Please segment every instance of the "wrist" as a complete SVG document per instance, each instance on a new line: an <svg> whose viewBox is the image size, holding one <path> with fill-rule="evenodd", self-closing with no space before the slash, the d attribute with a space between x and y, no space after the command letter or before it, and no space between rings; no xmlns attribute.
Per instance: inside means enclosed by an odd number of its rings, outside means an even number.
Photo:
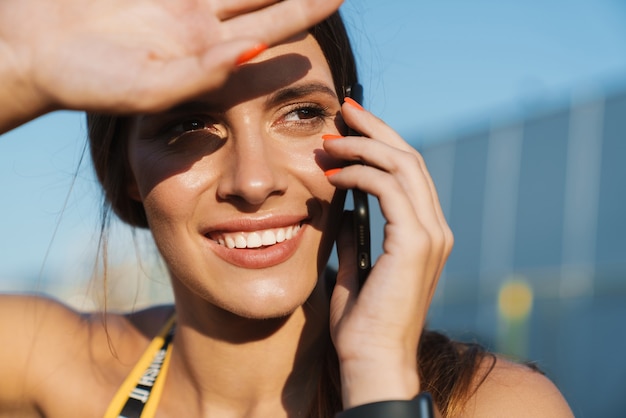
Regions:
<svg viewBox="0 0 626 418"><path fill-rule="evenodd" d="M355 406L389 399L406 400L414 398L420 389L416 361L404 361L391 357L382 357L375 360L357 359L341 362L341 381L343 404L345 408L350 408Z"/></svg>
<svg viewBox="0 0 626 418"><path fill-rule="evenodd" d="M20 65L16 56L10 53L8 46L0 41L0 110L0 133L3 133L50 111L54 108L45 101L43 96L39 94L34 84L30 80L28 76L29 73L24 65Z"/></svg>
<svg viewBox="0 0 626 418"><path fill-rule="evenodd" d="M338 418L378 418L382 417L389 418L434 418L439 416L433 403L431 395L427 392L423 392L411 400L402 400L384 401L367 404L345 410L335 416Z"/></svg>

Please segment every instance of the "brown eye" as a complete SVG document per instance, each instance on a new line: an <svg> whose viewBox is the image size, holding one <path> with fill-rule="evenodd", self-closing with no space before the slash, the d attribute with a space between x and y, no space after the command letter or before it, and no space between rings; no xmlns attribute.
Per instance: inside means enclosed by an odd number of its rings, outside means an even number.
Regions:
<svg viewBox="0 0 626 418"><path fill-rule="evenodd" d="M293 111L287 114L285 118L286 121L292 121L312 119L321 116L321 112L317 109L311 108L302 108Z"/></svg>
<svg viewBox="0 0 626 418"><path fill-rule="evenodd" d="M314 102L297 103L283 107L279 112L276 119L273 124L276 129L280 129L284 133L293 136L309 136L323 127L326 122L331 116L327 107Z"/></svg>
<svg viewBox="0 0 626 418"><path fill-rule="evenodd" d="M181 118L171 124L165 129L163 133L168 139L168 143L171 144L178 141L182 138L188 138L191 136L199 135L203 136L222 137L223 135L215 120L209 117L199 116L191 117Z"/></svg>

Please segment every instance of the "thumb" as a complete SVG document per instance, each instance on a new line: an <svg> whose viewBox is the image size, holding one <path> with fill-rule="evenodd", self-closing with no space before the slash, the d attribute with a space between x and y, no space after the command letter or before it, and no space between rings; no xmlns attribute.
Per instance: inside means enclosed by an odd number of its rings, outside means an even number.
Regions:
<svg viewBox="0 0 626 418"><path fill-rule="evenodd" d="M343 215L340 230L337 237L337 249L339 265L336 283L332 294L330 314L331 332L334 338L338 325L348 312L350 312L355 304L358 294L357 268L355 262L356 252L356 248L353 241L352 212L346 211Z"/></svg>
<svg viewBox="0 0 626 418"><path fill-rule="evenodd" d="M342 217L341 227L337 239L337 248L339 267L337 277L337 285L343 288L356 297L359 287L357 277L356 254L356 246L354 241L353 218L353 211L345 211Z"/></svg>

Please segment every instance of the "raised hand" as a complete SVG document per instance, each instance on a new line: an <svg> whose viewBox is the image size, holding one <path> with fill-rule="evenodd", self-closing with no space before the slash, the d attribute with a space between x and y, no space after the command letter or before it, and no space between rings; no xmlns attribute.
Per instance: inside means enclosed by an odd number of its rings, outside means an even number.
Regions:
<svg viewBox="0 0 626 418"><path fill-rule="evenodd" d="M162 110L192 96L219 86L236 65L240 58L304 30L329 15L339 7L341 0L163 0L91 0L5 0L0 3L0 124L0 133L48 111L65 108L114 113L143 112Z"/></svg>
<svg viewBox="0 0 626 418"><path fill-rule="evenodd" d="M358 188L377 197L385 219L383 253L376 262L364 286L359 293L355 273L351 231L343 231L338 242L339 254L339 269L337 283L331 301L331 332L338 354L341 366L344 407L388 399L410 399L419 392L419 382L417 371L417 348L437 282L453 244L453 237L443 215L434 185L420 154L383 122L357 105L345 103L342 112L346 123L364 136L327 140L324 145L326 151L335 158L364 163L348 166L328 178L331 183L342 188Z"/></svg>

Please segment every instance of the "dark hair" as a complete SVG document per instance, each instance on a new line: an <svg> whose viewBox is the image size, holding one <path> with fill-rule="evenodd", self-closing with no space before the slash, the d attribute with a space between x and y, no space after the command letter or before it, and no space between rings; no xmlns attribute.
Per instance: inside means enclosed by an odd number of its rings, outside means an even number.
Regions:
<svg viewBox="0 0 626 418"><path fill-rule="evenodd" d="M444 417L457 414L475 389L474 380L479 365L487 356L492 359L492 368L496 358L477 345L454 342L443 335L432 331L423 331L418 352L419 375L422 389L430 392ZM146 216L142 204L130 198L126 190L130 177L126 139L129 134L131 117L89 113L87 117L91 154L97 176L104 190L103 220L102 225L107 225L111 209L125 222L134 227L148 228ZM309 31L318 42L327 60L333 77L335 90L341 102L345 96L346 87L351 86L358 81L355 59L345 26L339 13L335 13L324 21L312 27ZM309 411L309 417L332 417L342 409L339 366L334 348L329 341L315 399Z"/></svg>

